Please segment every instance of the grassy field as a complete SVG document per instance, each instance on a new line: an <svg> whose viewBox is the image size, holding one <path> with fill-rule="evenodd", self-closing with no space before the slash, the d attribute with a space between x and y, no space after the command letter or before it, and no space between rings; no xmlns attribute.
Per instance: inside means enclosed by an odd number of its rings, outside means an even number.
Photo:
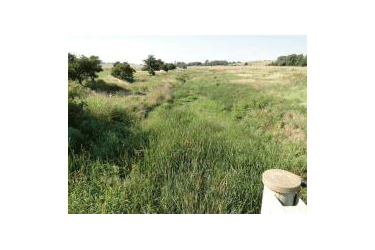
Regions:
<svg viewBox="0 0 375 250"><path fill-rule="evenodd" d="M69 108L69 150L68 213L260 213L262 192L261 174L267 169L276 168L288 170L307 180L307 67L275 67L229 66L225 67L194 67L166 72L157 72L155 76L149 76L147 72L136 71L134 83L128 83L112 77L108 68L101 72L98 81L86 88L70 83L69 96L75 98ZM307 188L303 188L302 197L307 203ZM82 100L85 104L83 110L78 109Z"/></svg>

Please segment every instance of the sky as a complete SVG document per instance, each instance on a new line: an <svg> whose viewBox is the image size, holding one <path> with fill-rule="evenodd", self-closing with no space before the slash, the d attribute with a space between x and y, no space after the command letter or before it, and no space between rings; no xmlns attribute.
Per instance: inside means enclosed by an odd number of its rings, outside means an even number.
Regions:
<svg viewBox="0 0 375 250"><path fill-rule="evenodd" d="M217 36L194 36L190 35L172 36L96 36L68 36L68 52L78 55L83 55L87 56L96 55L104 62L113 62L117 61L138 64L142 64L144 59L149 55L154 55L157 59L161 59L166 62L173 62L178 61L187 62L211 60L243 61L270 60L276 60L278 56L293 54L307 54L307 35L283 35L269 36L253 35L227 36L223 35Z"/></svg>

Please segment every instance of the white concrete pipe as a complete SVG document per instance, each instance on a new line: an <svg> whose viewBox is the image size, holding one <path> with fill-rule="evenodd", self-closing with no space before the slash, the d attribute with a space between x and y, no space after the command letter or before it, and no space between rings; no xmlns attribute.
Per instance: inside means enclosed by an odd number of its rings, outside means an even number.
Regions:
<svg viewBox="0 0 375 250"><path fill-rule="evenodd" d="M273 169L263 172L263 181L264 187L263 192L261 214L268 214L303 213L307 213L307 207L305 203L299 198L299 192L301 188L301 181L300 177L287 171L282 170L278 169Z"/></svg>

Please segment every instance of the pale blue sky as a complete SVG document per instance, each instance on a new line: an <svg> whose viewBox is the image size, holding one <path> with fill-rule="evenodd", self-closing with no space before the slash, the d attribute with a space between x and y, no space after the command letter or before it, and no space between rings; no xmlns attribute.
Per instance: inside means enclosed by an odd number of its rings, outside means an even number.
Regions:
<svg viewBox="0 0 375 250"><path fill-rule="evenodd" d="M247 36L243 35L237 36L199 36L185 35L177 36L172 36L68 36L68 52L86 56L97 55L104 62L126 61L130 63L141 64L142 60L146 59L149 54L152 54L166 62L182 61L187 62L211 60L243 61L266 60L273 60L282 55L286 55L294 53L299 54L307 54L307 35L289 36L265 36L251 35Z"/></svg>

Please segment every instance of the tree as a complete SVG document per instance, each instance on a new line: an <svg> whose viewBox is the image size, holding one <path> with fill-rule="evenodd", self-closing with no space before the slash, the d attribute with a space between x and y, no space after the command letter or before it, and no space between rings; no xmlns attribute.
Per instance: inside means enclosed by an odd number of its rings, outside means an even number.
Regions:
<svg viewBox="0 0 375 250"><path fill-rule="evenodd" d="M186 69L187 68L187 64L184 62L177 62L175 65L180 68L182 68Z"/></svg>
<svg viewBox="0 0 375 250"><path fill-rule="evenodd" d="M169 65L169 69L172 70L176 69L177 67L175 64L171 63Z"/></svg>
<svg viewBox="0 0 375 250"><path fill-rule="evenodd" d="M169 70L168 64L164 64L162 68L164 71L168 72Z"/></svg>
<svg viewBox="0 0 375 250"><path fill-rule="evenodd" d="M113 67L111 71L111 75L117 78L128 81L129 82L134 82L133 73L137 72L126 62L121 63L117 62L116 62Z"/></svg>
<svg viewBox="0 0 375 250"><path fill-rule="evenodd" d="M279 56L276 61L270 64L272 66L307 66L307 55L305 56L302 54L299 55L293 54L286 56Z"/></svg>
<svg viewBox="0 0 375 250"><path fill-rule="evenodd" d="M158 71L163 68L164 62L160 59L157 60L153 55L149 55L147 59L145 60L143 60L145 64L145 65L142 69L147 71L151 74L149 75L155 75L155 71Z"/></svg>
<svg viewBox="0 0 375 250"><path fill-rule="evenodd" d="M162 67L163 70L167 72L170 70L172 70L176 69L176 65L172 63L165 63Z"/></svg>
<svg viewBox="0 0 375 250"><path fill-rule="evenodd" d="M82 85L83 80L89 80L94 81L96 77L98 77L97 73L102 71L101 65L101 60L96 56L90 56L89 58L83 55L79 58L72 54L68 53L68 79L72 80L76 80Z"/></svg>

